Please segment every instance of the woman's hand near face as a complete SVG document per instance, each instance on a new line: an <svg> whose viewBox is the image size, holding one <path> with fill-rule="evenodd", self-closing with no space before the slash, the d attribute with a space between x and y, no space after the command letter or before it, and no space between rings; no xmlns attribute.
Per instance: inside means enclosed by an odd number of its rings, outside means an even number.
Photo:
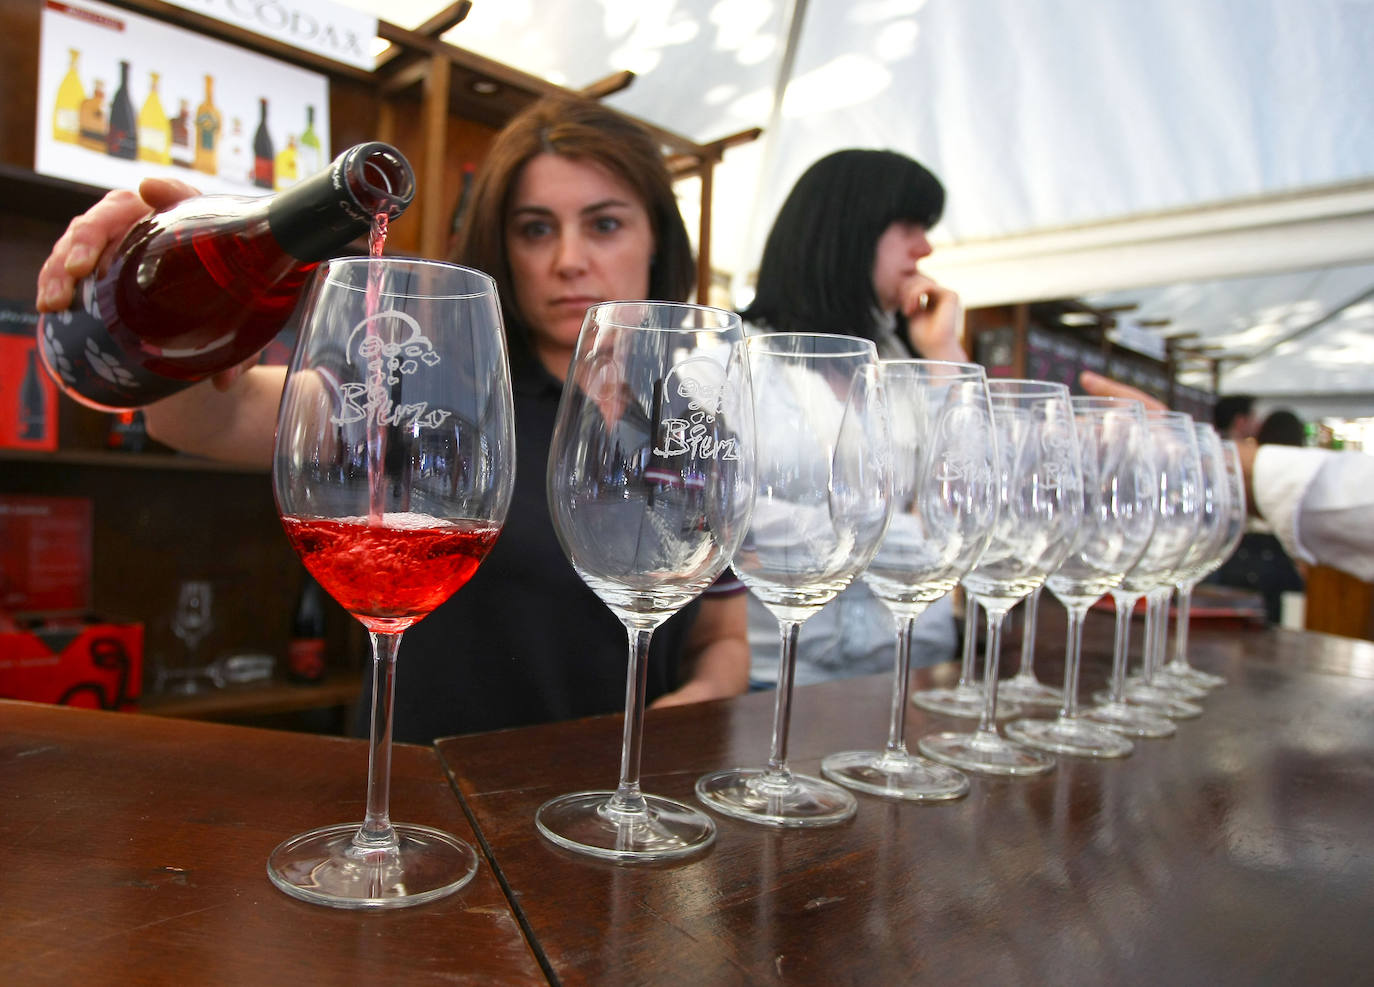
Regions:
<svg viewBox="0 0 1374 987"><path fill-rule="evenodd" d="M908 342L925 359L966 362L968 358L960 340L961 310L958 295L953 291L940 285L930 278L918 273L908 281L904 288L900 311L906 321Z"/></svg>
<svg viewBox="0 0 1374 987"><path fill-rule="evenodd" d="M150 178L142 182L137 193L130 190L116 190L108 193L91 208L71 221L40 269L37 284L36 308L41 312L61 311L72 303L76 281L98 269L105 270L116 247L137 222L155 211L167 208L199 193L193 187L176 179Z"/></svg>

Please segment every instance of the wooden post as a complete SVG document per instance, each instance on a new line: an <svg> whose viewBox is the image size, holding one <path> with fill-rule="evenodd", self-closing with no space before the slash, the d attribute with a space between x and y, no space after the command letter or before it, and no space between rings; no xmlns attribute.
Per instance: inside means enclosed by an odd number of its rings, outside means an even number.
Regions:
<svg viewBox="0 0 1374 987"><path fill-rule="evenodd" d="M711 212L714 160L708 159L702 161L700 171L700 206L697 267L697 303L705 305L711 304L710 288L711 284Z"/></svg>
<svg viewBox="0 0 1374 987"><path fill-rule="evenodd" d="M418 184L420 221L420 254L430 258L442 258L446 252L448 233L445 222L448 214L444 184L451 63L446 54L434 53L428 60L429 70L425 78L422 111L425 124L424 133L423 162Z"/></svg>

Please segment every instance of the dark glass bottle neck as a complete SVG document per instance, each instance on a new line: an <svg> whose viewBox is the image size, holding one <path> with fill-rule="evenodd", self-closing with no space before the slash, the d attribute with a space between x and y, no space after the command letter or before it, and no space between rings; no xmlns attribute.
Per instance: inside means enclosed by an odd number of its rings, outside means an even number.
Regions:
<svg viewBox="0 0 1374 987"><path fill-rule="evenodd" d="M268 204L268 222L274 236L284 251L302 261L314 263L329 258L352 240L366 233L380 212L393 219L409 205L414 193L414 176L406 160L393 148L378 141L355 146L339 156L328 168L276 195Z"/></svg>

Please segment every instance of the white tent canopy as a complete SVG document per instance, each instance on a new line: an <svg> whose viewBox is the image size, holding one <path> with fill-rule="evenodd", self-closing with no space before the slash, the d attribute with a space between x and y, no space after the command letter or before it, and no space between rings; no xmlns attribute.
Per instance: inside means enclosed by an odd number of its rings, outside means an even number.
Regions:
<svg viewBox="0 0 1374 987"><path fill-rule="evenodd" d="M444 36L447 42L577 89L625 68L638 74L632 86L608 100L627 112L704 142L754 126L766 128L760 142L730 150L714 182L712 260L743 288L782 197L807 164L837 147L884 147L915 156L943 178L950 197L927 270L961 292L969 306L1070 296L1101 305L1135 304L1130 314L1146 321L1168 319L1170 332L1197 332L1236 357L1225 365L1222 390L1273 394L1340 393L1354 412L1374 405L1374 118L1367 107L1374 85L1374 2L1367 0L567 0L475 0L469 16ZM415 27L448 5L447 0L339 0L406 27ZM1294 343L1273 345L1301 329Z"/></svg>

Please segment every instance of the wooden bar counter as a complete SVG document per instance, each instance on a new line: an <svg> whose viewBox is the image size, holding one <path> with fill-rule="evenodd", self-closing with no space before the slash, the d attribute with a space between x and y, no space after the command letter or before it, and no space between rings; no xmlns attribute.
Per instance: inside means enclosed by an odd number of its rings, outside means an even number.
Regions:
<svg viewBox="0 0 1374 987"><path fill-rule="evenodd" d="M805 984L1331 983L1367 980L1374 956L1374 645L1309 633L1227 627L1211 630L1194 624L1194 661L1229 680L1171 740L1139 741L1134 755L1115 762L1062 757L1055 772L1041 778L1005 780L974 776L969 797L940 805L907 804L861 795L855 820L815 831L770 829L719 816L716 845L695 860L656 866L615 865L561 851L538 836L532 816L545 799L576 790L613 788L618 771L621 722L616 716L442 740L437 746L546 969L564 983ZM691 800L694 780L709 769L766 761L773 696L767 694L648 712L643 775L645 791ZM886 733L889 681L875 676L797 689L792 721L791 766L815 775L822 755L840 750L881 745ZM1110 645L1110 616L1090 615L1083 694L1101 682ZM972 724L913 710L906 725L909 744L928 732ZM1062 646L1062 633L1042 635L1045 681L1055 681L1051 653ZM951 665L915 674L917 687L953 677Z"/></svg>
<svg viewBox="0 0 1374 987"><path fill-rule="evenodd" d="M368 745L356 741L145 716L0 701L0 981L5 984L175 984L180 985L546 983L491 869L484 860L471 884L449 898L425 906L367 913L306 905L277 890L266 877L266 858L280 840L319 825L363 818ZM431 749L398 744L394 751L391 802L395 819L432 825L473 843L473 833Z"/></svg>

